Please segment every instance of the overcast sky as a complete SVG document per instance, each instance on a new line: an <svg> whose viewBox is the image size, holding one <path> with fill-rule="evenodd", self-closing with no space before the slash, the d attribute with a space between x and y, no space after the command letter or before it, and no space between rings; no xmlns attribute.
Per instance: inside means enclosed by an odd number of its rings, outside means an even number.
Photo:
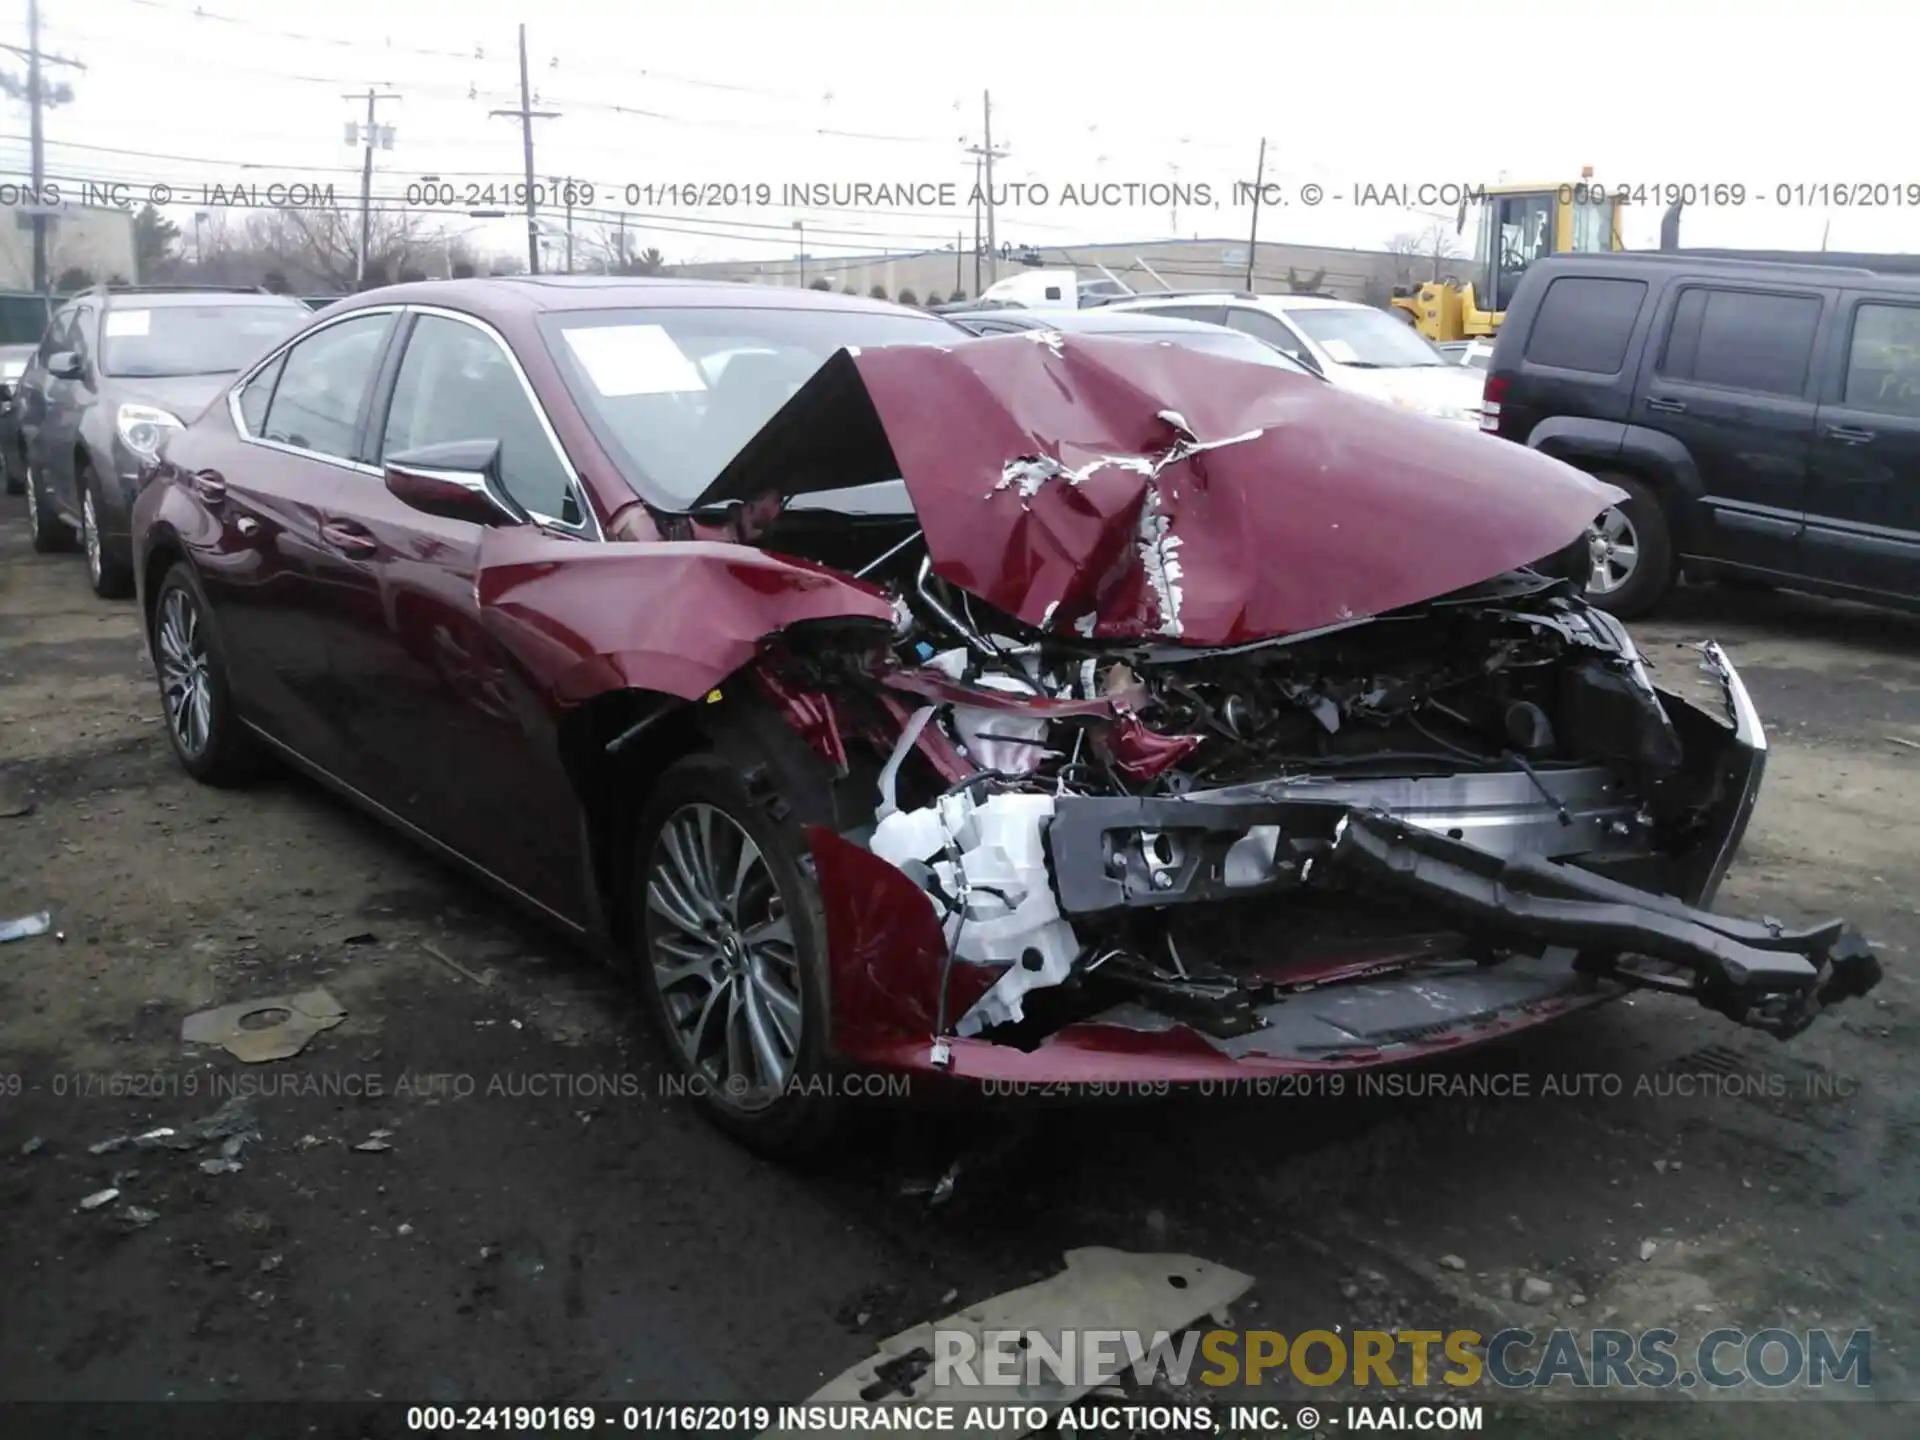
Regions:
<svg viewBox="0 0 1920 1440"><path fill-rule="evenodd" d="M1032 245L1246 235L1251 211L1231 191L1251 177L1264 135L1268 180L1288 201L1262 214L1262 239L1372 247L1428 221L1399 207L1355 203L1364 186L1575 180L1585 164L1606 184L1743 184L1748 203L1689 212L1684 243L1843 249L1920 251L1920 169L1912 150L1910 42L1887 27L1903 7L1832 0L1795 18L1795 7L1620 0L1602 9L1517 0L1348 0L1320 5L975 0L963 7L839 0L789 6L724 0L668 5L615 0L332 0L322 5L250 0L42 0L42 48L86 63L47 74L73 84L75 101L47 113L48 174L130 182L137 199L157 182L188 199L204 185L308 180L357 204L360 153L342 133L366 109L341 93L374 84L403 96L378 107L396 142L376 155L375 195L397 206L424 174L456 186L448 224L497 249L525 248L523 224L467 219L468 186L517 184L523 167L519 123L487 113L517 103L516 25L527 22L532 86L559 118L535 122L537 174L592 183L595 217L618 211L671 261L792 255L801 221L810 258L972 244L972 157L983 136L982 91L992 91L997 183L1026 187L1031 202L999 210L998 237ZM789 184L953 186L892 208L785 204ZM1067 188L1207 186L1211 203L1071 206ZM8 100L0 147L13 177L27 174L26 106ZM1879 184L1876 207L1822 205L1814 186ZM1626 212L1628 245L1655 243L1658 206ZM26 0L7 0L0 41L25 44ZM690 206L669 192L693 184L737 188Z"/></svg>

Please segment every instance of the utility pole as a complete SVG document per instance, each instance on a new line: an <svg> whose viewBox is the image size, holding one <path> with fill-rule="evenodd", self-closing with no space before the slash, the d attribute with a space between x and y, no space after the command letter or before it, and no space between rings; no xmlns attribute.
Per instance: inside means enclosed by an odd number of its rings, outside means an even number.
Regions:
<svg viewBox="0 0 1920 1440"><path fill-rule="evenodd" d="M28 44L24 51L12 44L0 47L27 60L30 133L31 205L23 208L31 217L33 260L33 289L43 295L47 290L47 216L49 209L45 195L43 114L46 98L42 61L83 70L87 68L80 62L56 55L43 55L39 46L39 13L37 0L28 0Z"/></svg>
<svg viewBox="0 0 1920 1440"><path fill-rule="evenodd" d="M974 282L973 299L978 300L982 292L981 279L982 247L982 199L980 189L982 168L980 159L976 151L974 193Z"/></svg>
<svg viewBox="0 0 1920 1440"><path fill-rule="evenodd" d="M984 147L969 147L968 152L984 163L984 207L986 231L986 247L989 281L997 278L998 253L996 248L995 217L993 189L993 162L995 158L1004 158L1008 152L1004 149L996 151L992 143L990 91L983 91L983 119ZM982 200L981 183L977 171L976 182L976 215ZM980 282L976 272L976 288Z"/></svg>
<svg viewBox="0 0 1920 1440"><path fill-rule="evenodd" d="M522 124L525 185L525 206L529 273L540 274L533 133L532 122L537 119L557 118L560 112L548 110L536 111L531 108L525 24L520 24L519 33L520 106L516 109L497 109L490 112L490 116L506 116L517 118Z"/></svg>
<svg viewBox="0 0 1920 1440"><path fill-rule="evenodd" d="M956 232L956 266L954 287L956 293L963 288L962 269L962 257L964 245L964 232Z"/></svg>
<svg viewBox="0 0 1920 1440"><path fill-rule="evenodd" d="M393 92L380 92L370 86L364 93L367 108L364 128L349 125L349 129L360 128L364 147L360 210L360 233L356 266L356 287L364 287L370 242L371 184L375 144L383 138L376 123L377 105L381 100L398 100L400 96ZM345 99L358 99L362 96L357 92L344 95ZM392 148L389 140L385 148Z"/></svg>
<svg viewBox="0 0 1920 1440"><path fill-rule="evenodd" d="M1251 293L1254 288L1255 261L1257 250L1258 223L1264 179L1264 161L1265 141L1264 136L1260 142L1253 202L1253 209L1248 250L1245 289Z"/></svg>

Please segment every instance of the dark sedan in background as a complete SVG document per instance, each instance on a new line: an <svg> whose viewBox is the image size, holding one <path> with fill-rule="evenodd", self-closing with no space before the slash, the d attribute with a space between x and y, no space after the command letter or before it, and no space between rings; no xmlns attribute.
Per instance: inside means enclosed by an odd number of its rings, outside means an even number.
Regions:
<svg viewBox="0 0 1920 1440"><path fill-rule="evenodd" d="M156 458L163 435L192 421L241 369L312 318L299 300L258 291L102 286L71 298L55 313L17 383L17 456L24 469L32 544L43 553L71 548L76 537L86 553L90 583L98 595L113 598L132 593L130 512L139 470Z"/></svg>

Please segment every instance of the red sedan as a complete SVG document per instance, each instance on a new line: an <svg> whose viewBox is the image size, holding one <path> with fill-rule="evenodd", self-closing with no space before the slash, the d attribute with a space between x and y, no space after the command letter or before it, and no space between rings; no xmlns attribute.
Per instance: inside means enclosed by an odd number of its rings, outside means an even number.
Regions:
<svg viewBox="0 0 1920 1440"><path fill-rule="evenodd" d="M1567 549L1617 493L1554 459L1246 361L1155 342L1041 332L982 339L908 308L813 292L675 282L522 277L398 286L342 301L240 378L149 470L135 510L137 579L173 748L196 778L229 784L274 757L297 766L635 971L676 1057L722 1122L770 1149L817 1142L839 1113L832 1078L854 1066L978 1080L1171 1083L1407 1062L1654 985L1784 1037L1879 978L1875 956L1839 921L1798 931L1708 913L1758 789L1766 743L1745 688L1717 647L1702 652L1726 700L1715 715L1655 687L1624 629L1534 562Z"/></svg>

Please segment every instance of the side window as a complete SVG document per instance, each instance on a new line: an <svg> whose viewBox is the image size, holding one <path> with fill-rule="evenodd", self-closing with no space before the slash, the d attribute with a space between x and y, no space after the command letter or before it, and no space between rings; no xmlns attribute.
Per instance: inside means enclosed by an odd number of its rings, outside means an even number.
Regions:
<svg viewBox="0 0 1920 1440"><path fill-rule="evenodd" d="M1624 364L1627 348L1648 288L1646 281L1565 276L1555 279L1544 294L1526 342L1524 358L1531 363L1597 374L1617 374Z"/></svg>
<svg viewBox="0 0 1920 1440"><path fill-rule="evenodd" d="M242 390L240 396L240 411L246 433L252 436L263 435L269 401L273 394L275 385L286 362L286 355L282 354L253 378Z"/></svg>
<svg viewBox="0 0 1920 1440"><path fill-rule="evenodd" d="M488 333L462 322L427 314L416 321L396 379L382 447L384 457L430 444L494 438L500 442L500 472L502 485L525 509L538 516L578 525L582 519L569 475L501 344Z"/></svg>
<svg viewBox="0 0 1920 1440"><path fill-rule="evenodd" d="M1659 371L1670 378L1765 394L1798 395L1803 392L1822 305L1820 297L1726 290L1697 286L1683 291L1676 305Z"/></svg>
<svg viewBox="0 0 1920 1440"><path fill-rule="evenodd" d="M1276 317L1256 309L1235 307L1228 311L1228 322L1232 327L1266 343L1295 359L1303 361L1306 357L1305 347L1291 329Z"/></svg>
<svg viewBox="0 0 1920 1440"><path fill-rule="evenodd" d="M70 309L57 313L49 323L36 356L43 367L51 355L63 349L71 348L70 340L77 311Z"/></svg>
<svg viewBox="0 0 1920 1440"><path fill-rule="evenodd" d="M379 362L382 344L393 319L384 313L344 320L319 331L292 347L281 363L279 380L267 409L262 438L343 459L352 459L360 406Z"/></svg>
<svg viewBox="0 0 1920 1440"><path fill-rule="evenodd" d="M82 306L76 310L66 346L79 355L84 363L91 363L93 350L90 337L96 312L90 306Z"/></svg>
<svg viewBox="0 0 1920 1440"><path fill-rule="evenodd" d="M1141 313L1214 324L1225 324L1227 320L1226 307L1219 305L1157 305L1143 308Z"/></svg>
<svg viewBox="0 0 1920 1440"><path fill-rule="evenodd" d="M1860 304L1855 312L1843 401L1849 407L1889 415L1920 419L1920 308L1887 304Z"/></svg>

